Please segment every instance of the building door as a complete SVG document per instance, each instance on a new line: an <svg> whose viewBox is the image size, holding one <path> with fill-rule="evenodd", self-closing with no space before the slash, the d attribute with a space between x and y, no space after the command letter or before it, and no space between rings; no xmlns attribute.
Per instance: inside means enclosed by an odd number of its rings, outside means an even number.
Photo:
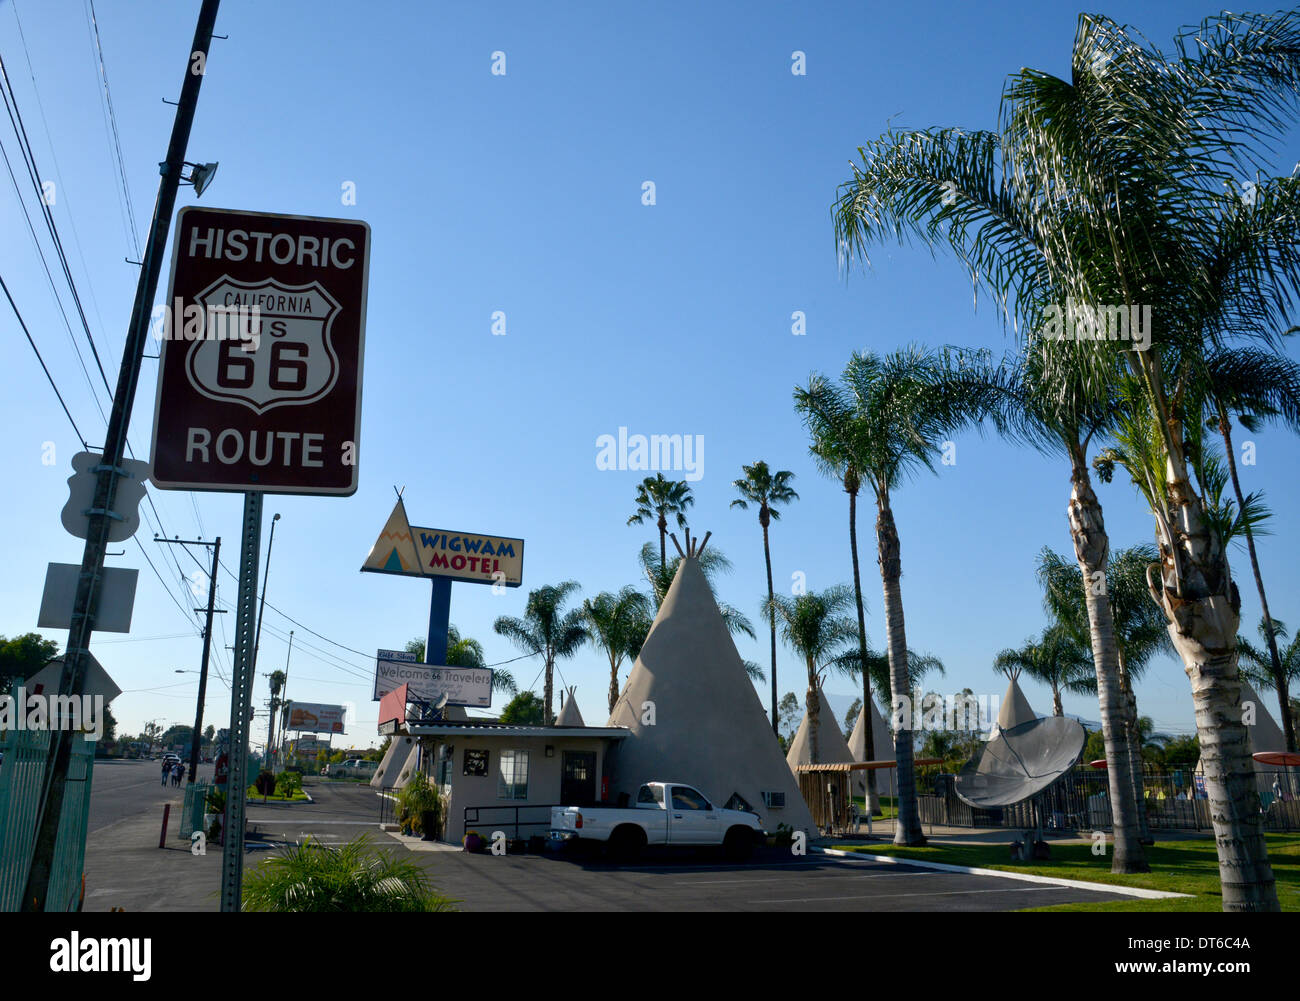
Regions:
<svg viewBox="0 0 1300 1001"><path fill-rule="evenodd" d="M561 806L592 806L596 801L596 753L592 751L573 751L565 750L563 756L561 790Z"/></svg>

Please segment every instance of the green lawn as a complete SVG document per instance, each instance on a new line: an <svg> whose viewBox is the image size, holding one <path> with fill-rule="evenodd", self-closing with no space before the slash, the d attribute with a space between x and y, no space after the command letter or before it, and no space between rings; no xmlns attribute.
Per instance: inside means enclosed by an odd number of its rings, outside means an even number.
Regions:
<svg viewBox="0 0 1300 1001"><path fill-rule="evenodd" d="M1007 845L944 844L913 848L890 845L858 845L847 850L950 864L1019 872L1188 894L1192 897L1151 900L1132 898L1123 901L1094 904L1081 903L1049 906L1030 910L1061 911L1221 911L1221 895L1215 846L1212 839L1163 842L1146 850L1153 871L1147 874L1117 875L1110 873L1110 857L1093 856L1090 844L1051 844L1052 860L1030 864L1010 862ZM1300 911L1300 834L1268 834L1266 839L1283 911Z"/></svg>
<svg viewBox="0 0 1300 1001"><path fill-rule="evenodd" d="M307 802L308 798L307 794L303 792L299 792L290 797L286 797L275 794L264 797L261 793L256 790L255 786L249 785L247 792L247 799L260 801L281 803L296 802Z"/></svg>

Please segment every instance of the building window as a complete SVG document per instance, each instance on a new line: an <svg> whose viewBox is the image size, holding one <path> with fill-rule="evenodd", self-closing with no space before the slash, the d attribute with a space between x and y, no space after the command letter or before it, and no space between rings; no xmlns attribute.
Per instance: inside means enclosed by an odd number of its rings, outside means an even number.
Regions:
<svg viewBox="0 0 1300 1001"><path fill-rule="evenodd" d="M452 768L454 756L454 746L449 744L440 744L438 750L435 773L435 781L439 786L450 784L452 779Z"/></svg>
<svg viewBox="0 0 1300 1001"><path fill-rule="evenodd" d="M504 750L499 753L500 775L498 786L498 799L523 800L528 799L528 764L529 752L521 750Z"/></svg>

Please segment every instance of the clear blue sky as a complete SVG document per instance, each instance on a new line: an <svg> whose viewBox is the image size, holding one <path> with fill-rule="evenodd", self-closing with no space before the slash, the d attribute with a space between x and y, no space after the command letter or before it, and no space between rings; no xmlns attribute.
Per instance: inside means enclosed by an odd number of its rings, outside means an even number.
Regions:
<svg viewBox="0 0 1300 1001"><path fill-rule="evenodd" d="M188 155L222 165L203 205L365 219L373 231L359 492L350 498L269 497L265 517L279 511L268 601L346 651L268 611L258 672L283 667L288 629L296 628L288 696L358 706L349 742L375 743L370 656L426 631L428 585L357 572L402 485L415 523L526 538L524 587L496 597L487 586L455 585L451 619L497 662L518 654L490 628L498 614L521 615L529 587L575 578L587 595L638 581L635 554L654 529L626 526L640 472L597 470L596 437L608 433L703 435L706 450L690 524L735 562L719 593L756 621L765 578L756 515L728 509L741 465L759 458L794 472L801 498L772 530L777 587L802 571L813 589L851 580L844 493L812 466L790 392L814 370L838 375L853 349L885 351L910 341L1009 348L995 311L973 305L969 283L951 259L900 247L877 250L872 272L838 273L828 210L858 145L892 126L993 128L1004 78L1024 65L1066 75L1078 8L1064 3L775 4L265 3L225 0ZM1043 544L1067 553L1068 474L1061 462L972 435L958 442L957 464L905 487L896 497L909 642L946 662L942 691L1002 692L991 658L1045 625L1032 568ZM58 184L54 213L110 380L115 378L136 278L84 1L0 0L0 47L43 173ZM5 469L6 572L0 576L0 634L33 630L47 561L79 562L82 547L59 524L71 458L80 446L6 305L0 311L0 466ZM174 109L198 2L95 3L137 231L143 240ZM131 635L98 634L92 649L125 691L113 708L124 729L191 720L199 665L195 600L178 580L198 564L153 544L147 523L139 534L166 587L131 542L113 564L142 568ZM0 174L0 268L90 444L101 445L104 425L34 252L8 174ZM168 534L222 536L233 569L241 503L238 496L152 491ZM1300 539L1281 508L1261 555L1275 615L1300 626ZM1140 709L1167 731L1192 731L1191 695L1179 663L1161 660L1138 688ZM1265 431L1244 484L1278 506L1292 495L1300 449L1291 435ZM1111 3L1104 12L1163 44L1209 4ZM1114 548L1152 539L1152 523L1127 481L1100 489ZM560 666L589 724L604 721L607 666L591 648ZM870 504L859 522L871 644L884 641ZM131 435L137 456L147 457L157 363L146 360ZM1260 618L1245 552L1233 554L1249 630ZM204 718L227 725L229 690L214 678ZM779 686L803 694L802 668L782 649ZM217 664L228 679L234 614L217 629ZM855 686L835 677L826 685L839 716ZM739 642L742 655L766 665L766 640ZM1050 712L1050 693L1031 683L1025 690L1039 712ZM1070 696L1066 710L1097 719L1096 702ZM535 682L536 660L510 664L522 686ZM806 313L807 335L791 335L793 311ZM806 53L806 76L791 74L793 51ZM234 580L222 575L221 604L234 602ZM490 332L495 310L506 313L506 336ZM506 54L506 75L491 74L493 51ZM645 180L656 184L657 205L641 204ZM355 183L356 205L340 204L345 182ZM7 120L0 141L19 166Z"/></svg>

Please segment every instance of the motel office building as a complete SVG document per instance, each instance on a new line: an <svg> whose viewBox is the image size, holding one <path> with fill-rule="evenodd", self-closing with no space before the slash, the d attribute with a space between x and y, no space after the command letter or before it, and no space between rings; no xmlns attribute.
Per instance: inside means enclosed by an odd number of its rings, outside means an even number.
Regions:
<svg viewBox="0 0 1300 1001"><path fill-rule="evenodd" d="M554 806L589 806L604 799L608 792L607 759L611 750L631 734L625 727L515 725L483 720L452 720L426 723L390 721L379 728L398 744L407 736L419 743L409 767L423 773L439 788L443 801L444 820L440 840L460 844L468 831L475 831L487 841L497 829L510 838L544 837L550 829L550 809ZM395 775L381 777L375 784L388 787L406 784Z"/></svg>

